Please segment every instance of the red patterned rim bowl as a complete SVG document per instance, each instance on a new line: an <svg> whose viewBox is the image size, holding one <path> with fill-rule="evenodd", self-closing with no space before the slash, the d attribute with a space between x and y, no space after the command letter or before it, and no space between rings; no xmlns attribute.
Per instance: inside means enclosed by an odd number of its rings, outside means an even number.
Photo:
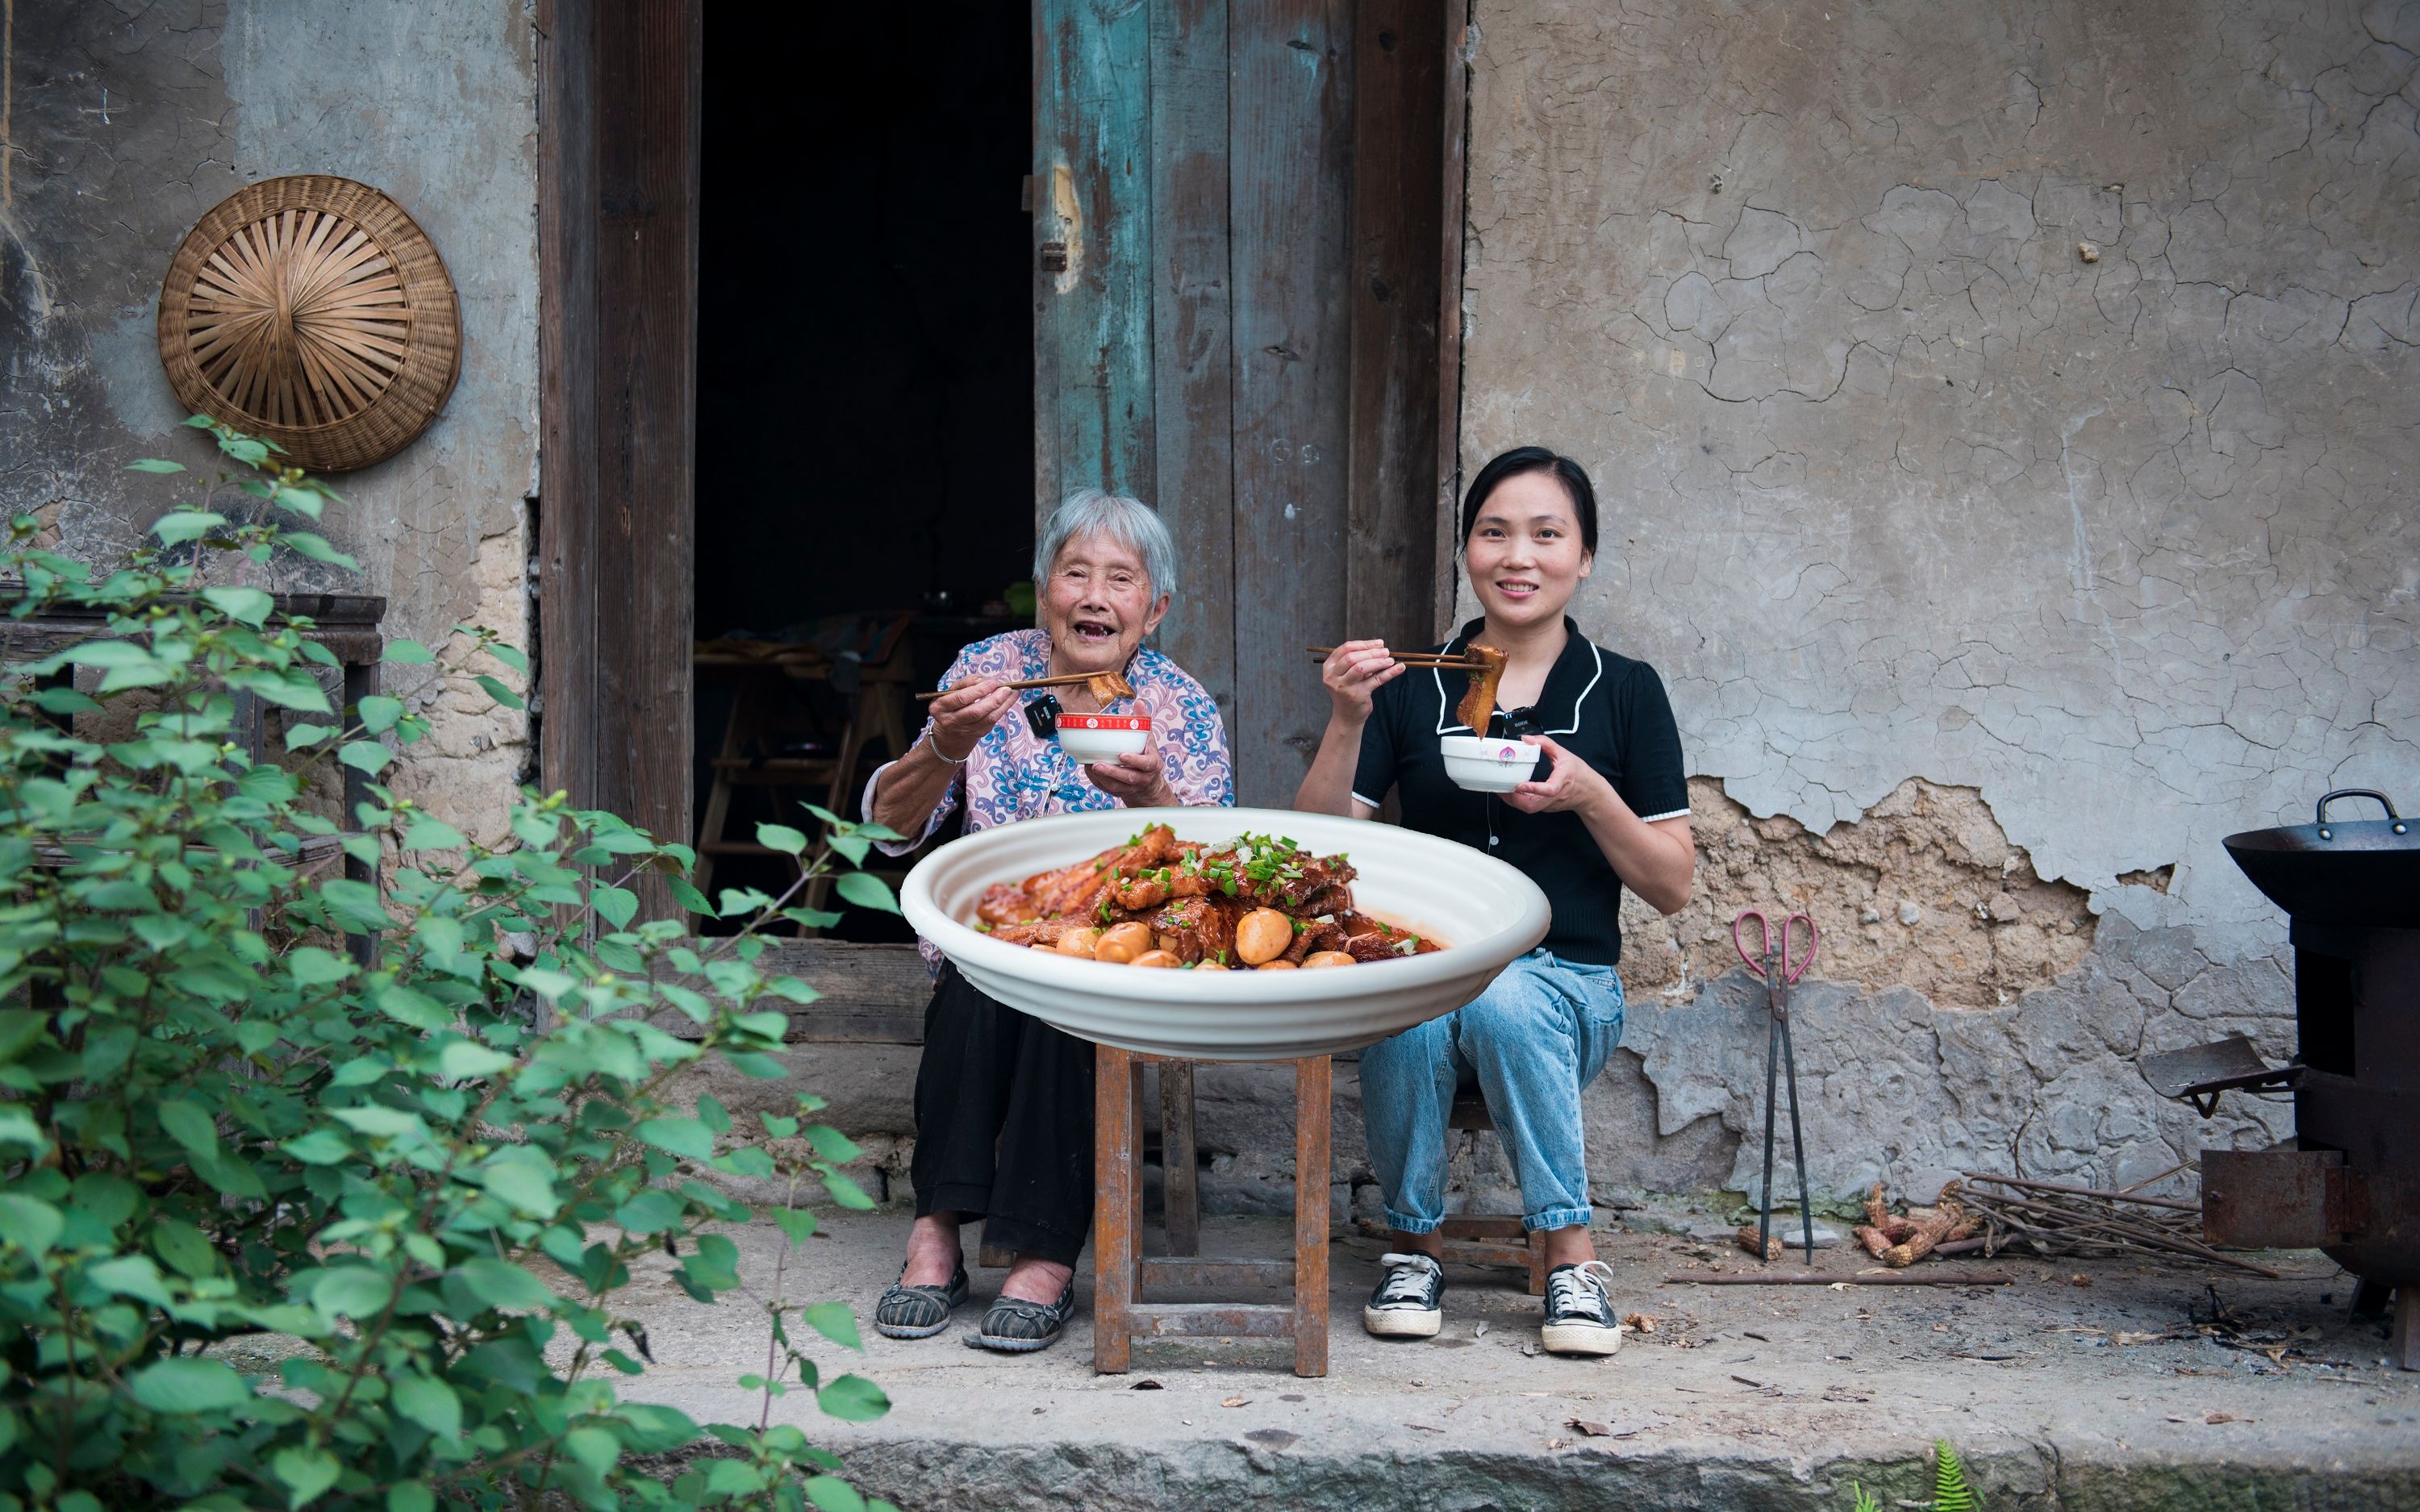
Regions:
<svg viewBox="0 0 2420 1512"><path fill-rule="evenodd" d="M1511 962L1544 939L1551 917L1544 894L1518 870L1466 846L1388 825L1285 810L1191 808L1087 811L995 826L942 846L914 867L900 891L905 916L979 991L1078 1037L1148 1054L1209 1060L1262 1061L1294 1058L1358 1048L1465 1005ZM1247 833L1279 834L1319 855L1346 854L1360 874L1353 886L1357 906L1396 925L1435 934L1447 948L1428 954L1325 970L1264 973L1158 970L1094 962L1001 942L971 927L985 887L1068 865L1124 842L1153 822L1169 824L1179 839L1220 845Z"/></svg>
<svg viewBox="0 0 2420 1512"><path fill-rule="evenodd" d="M1075 714L1062 713L1055 717L1059 742L1070 759L1083 765L1109 760L1118 755L1144 750L1152 724L1148 715L1084 713Z"/></svg>

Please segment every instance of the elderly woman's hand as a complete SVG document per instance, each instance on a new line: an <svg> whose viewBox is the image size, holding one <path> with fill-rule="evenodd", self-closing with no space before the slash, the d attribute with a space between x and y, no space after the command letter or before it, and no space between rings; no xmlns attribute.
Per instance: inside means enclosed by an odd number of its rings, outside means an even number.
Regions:
<svg viewBox="0 0 2420 1512"><path fill-rule="evenodd" d="M1084 769L1095 786L1132 808L1181 806L1167 780L1155 735L1150 738L1143 752L1121 754L1109 761L1093 764Z"/></svg>
<svg viewBox="0 0 2420 1512"><path fill-rule="evenodd" d="M1404 671L1404 666L1394 660L1382 639L1344 641L1328 656L1322 668L1323 681L1330 692L1335 717L1356 728L1371 718L1374 690Z"/></svg>
<svg viewBox="0 0 2420 1512"><path fill-rule="evenodd" d="M933 727L931 739L936 753L953 764L965 761L984 736L1018 701L1017 691L995 677L981 675L959 680L931 702L929 713Z"/></svg>

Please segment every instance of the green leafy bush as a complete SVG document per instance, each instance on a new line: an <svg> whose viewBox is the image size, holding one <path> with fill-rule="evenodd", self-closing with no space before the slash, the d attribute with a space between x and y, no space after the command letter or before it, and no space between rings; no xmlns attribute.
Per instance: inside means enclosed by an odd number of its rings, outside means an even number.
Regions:
<svg viewBox="0 0 2420 1512"><path fill-rule="evenodd" d="M643 1374L649 1341L614 1303L644 1255L675 1257L674 1279L700 1302L737 1288L737 1246L716 1227L752 1217L706 1177L778 1178L791 1196L768 1215L796 1244L816 1229L799 1196L817 1185L846 1208L870 1203L837 1167L858 1153L801 1096L799 1115L743 1128L709 1098L689 1112L666 1098L671 1078L705 1057L773 1079L786 1015L756 1005L814 995L755 965L773 920L830 921L793 904L811 876L862 857L876 830L832 822L816 855L799 830L768 825L758 838L801 860L786 895L732 891L716 911L746 926L702 950L675 919L638 923L641 874L660 872L685 904L691 854L608 815L525 793L492 850L378 784L347 832L306 801L314 768L336 762L376 776L429 729L395 696L334 708L318 673L334 660L255 587L210 585L216 567L290 553L349 564L309 530L334 496L252 439L198 419L239 471L152 528L161 544L104 576L33 545L33 521L19 519L0 566L23 583L15 618L100 609L91 637L17 673L0 699L0 1509L496 1507L500 1505L862 1507L833 1458L772 1412L784 1390L811 1390L825 1413L862 1421L889 1407L871 1381L820 1371L806 1342L861 1347L846 1307L759 1297L770 1334L757 1424L701 1429L675 1410L623 1399L615 1380ZM388 661L472 676L510 701L491 669L526 670L518 651L468 626L437 650L396 641ZM239 692L290 711L284 765L253 762L233 737ZM341 855L391 869L386 889L340 874ZM890 906L877 879L847 871L846 897Z"/></svg>

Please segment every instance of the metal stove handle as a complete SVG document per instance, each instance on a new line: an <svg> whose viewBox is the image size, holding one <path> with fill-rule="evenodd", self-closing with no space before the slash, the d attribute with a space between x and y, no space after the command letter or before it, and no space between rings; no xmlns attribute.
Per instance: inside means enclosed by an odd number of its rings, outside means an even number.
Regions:
<svg viewBox="0 0 2420 1512"><path fill-rule="evenodd" d="M2407 834L2407 825L2400 818L2390 799L2381 791L2364 789L2332 790L2318 800L2315 822L2319 831L2319 838L2324 841L2334 838L2328 825L2328 805L2335 800L2350 797L2374 799L2381 804L2397 835Z"/></svg>

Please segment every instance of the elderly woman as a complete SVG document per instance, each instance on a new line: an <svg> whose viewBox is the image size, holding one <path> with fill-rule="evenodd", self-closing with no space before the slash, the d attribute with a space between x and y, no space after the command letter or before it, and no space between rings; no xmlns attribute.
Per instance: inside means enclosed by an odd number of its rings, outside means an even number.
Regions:
<svg viewBox="0 0 2420 1512"><path fill-rule="evenodd" d="M1169 611L1174 582L1173 544L1156 511L1133 499L1085 490L1070 497L1053 515L1038 539L1033 566L1042 628L1002 634L964 648L948 672L923 733L905 756L876 771L864 795L867 816L911 839L882 847L901 855L930 836L951 810L963 806L969 832L1040 815L1087 810L1233 804L1232 767L1218 709L1200 683L1143 642ZM1073 1268L1086 1238L1093 1200L1093 1047L977 992L926 943L922 949L939 972L914 1097L918 1139L911 1167L917 1214L903 1272L876 1306L876 1330L894 1338L937 1335L970 1290L958 1230L968 1217L982 1219L985 1244L1014 1251L1016 1259L970 1344L1012 1352L1042 1350L1061 1335L1072 1305ZM1153 725L1147 750L1080 768L1021 715L1026 694L1005 685L1051 675L1120 671ZM1069 713L1101 708L1079 683L1053 690Z"/></svg>

